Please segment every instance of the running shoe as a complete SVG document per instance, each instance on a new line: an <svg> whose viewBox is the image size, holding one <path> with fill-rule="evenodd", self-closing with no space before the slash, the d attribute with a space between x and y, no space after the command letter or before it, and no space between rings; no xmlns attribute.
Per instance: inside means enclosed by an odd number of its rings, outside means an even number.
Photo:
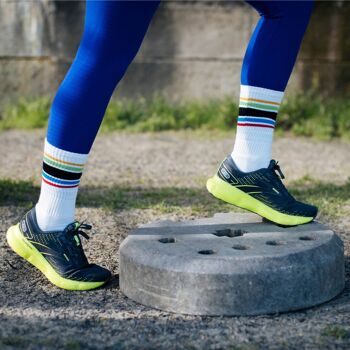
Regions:
<svg viewBox="0 0 350 350"><path fill-rule="evenodd" d="M253 212L277 224L288 226L304 224L312 221L317 216L317 207L297 201L288 191L281 180L285 178L276 160L271 160L269 166L252 172L242 172L238 168L230 155L221 164L216 175L207 180L207 190L216 197L228 203Z"/></svg>
<svg viewBox="0 0 350 350"><path fill-rule="evenodd" d="M63 231L49 232L42 232L37 224L35 207L28 212L18 224L9 228L7 232L7 240L12 250L36 267L46 276L49 281L58 287L69 290L88 290L97 288L105 284L110 279L111 273L106 269L94 264L89 264L87 259L84 253L80 236L87 239L90 237L82 230L90 230L91 226L84 223L75 222L68 225Z"/></svg>

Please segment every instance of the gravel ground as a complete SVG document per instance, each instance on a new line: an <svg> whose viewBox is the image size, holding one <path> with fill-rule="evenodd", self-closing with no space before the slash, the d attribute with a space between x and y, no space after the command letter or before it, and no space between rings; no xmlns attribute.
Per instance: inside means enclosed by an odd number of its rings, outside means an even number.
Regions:
<svg viewBox="0 0 350 350"><path fill-rule="evenodd" d="M86 246L89 258L111 269L114 277L107 287L89 292L67 292L52 286L30 265L13 254L5 242L5 230L22 215L25 208L12 203L0 208L0 349L24 348L37 349L43 348L86 349L110 348L117 349L137 348L142 349L316 349L350 349L350 298L349 267L350 221L348 217L343 217L333 225L344 240L347 257L347 281L345 291L333 301L308 310L278 315L255 317L201 317L178 315L150 309L129 300L120 293L118 285L118 264L117 251L121 241L125 238L129 230L139 224L162 218L179 218L178 213L165 214L151 208L145 209L115 210L111 212L95 207L79 207L78 218L88 217L94 227L90 241ZM99 186L120 185L162 188L167 187L186 188L203 186L205 178L214 172L220 160L230 151L233 137L220 140L213 138L209 139L184 133L164 133L160 134L114 134L102 135L98 138L84 175L83 186ZM349 152L350 144L337 142L327 143L297 139L283 138L275 141L275 156L281 163L288 181L295 180L307 175L320 180L344 183L350 174ZM38 181L40 169L43 138L43 132L24 132L13 131L0 133L0 178L11 178Z"/></svg>

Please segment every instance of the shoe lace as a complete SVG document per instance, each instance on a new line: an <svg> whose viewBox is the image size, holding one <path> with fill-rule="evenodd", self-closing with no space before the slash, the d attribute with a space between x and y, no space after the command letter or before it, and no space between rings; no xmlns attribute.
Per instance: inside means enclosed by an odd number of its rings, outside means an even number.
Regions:
<svg viewBox="0 0 350 350"><path fill-rule="evenodd" d="M294 198L289 192L285 186L282 181L285 177L278 163L278 161L272 160L271 162L270 169L274 170L273 171L274 176L276 176L277 177L279 181L278 180L279 186L278 184L279 190L283 191L286 196L286 198L289 197L289 200L293 202Z"/></svg>
<svg viewBox="0 0 350 350"><path fill-rule="evenodd" d="M83 237L88 240L90 238L88 234L84 231L82 230L91 230L92 228L92 226L91 225L84 222L84 221L80 223L81 222L75 221L77 222L74 222L67 227L67 232L74 236L79 235Z"/></svg>
<svg viewBox="0 0 350 350"><path fill-rule="evenodd" d="M278 165L278 161L275 161L273 165L273 169L275 172L277 176L279 176L280 179L285 179L285 177L281 169L279 163ZM276 172L277 170L277 174Z"/></svg>
<svg viewBox="0 0 350 350"><path fill-rule="evenodd" d="M79 236L81 236L88 240L90 236L83 230L91 230L92 226L83 222L79 222L77 221L70 224L66 229L67 236L68 240L66 244L66 249L68 250L70 258L73 258L72 263L74 260L77 267L81 268L81 266L89 265L82 246L81 241Z"/></svg>

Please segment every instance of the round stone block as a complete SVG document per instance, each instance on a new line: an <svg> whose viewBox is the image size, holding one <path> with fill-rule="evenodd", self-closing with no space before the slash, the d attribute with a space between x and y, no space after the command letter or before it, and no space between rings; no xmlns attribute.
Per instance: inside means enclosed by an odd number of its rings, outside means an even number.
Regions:
<svg viewBox="0 0 350 350"><path fill-rule="evenodd" d="M139 303L159 309L179 313L201 315L256 315L283 312L310 307L330 300L344 289L344 255L342 241L332 230L317 222L299 226L286 228L262 221L260 217L250 214L219 213L212 218L200 219L180 222L162 221L144 225L132 232L122 243L120 249L120 288L125 295Z"/></svg>

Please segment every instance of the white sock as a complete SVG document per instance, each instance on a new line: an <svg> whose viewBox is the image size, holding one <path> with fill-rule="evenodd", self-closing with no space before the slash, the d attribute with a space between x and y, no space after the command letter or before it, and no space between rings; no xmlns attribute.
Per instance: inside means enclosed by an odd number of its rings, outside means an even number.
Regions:
<svg viewBox="0 0 350 350"><path fill-rule="evenodd" d="M36 205L37 222L41 230L46 231L60 231L75 220L75 206L78 188L84 165L89 154L82 154L70 152L57 148L50 144L45 139L45 145L43 163L41 191L38 203Z"/></svg>
<svg viewBox="0 0 350 350"><path fill-rule="evenodd" d="M283 97L283 92L253 86L241 85L238 122L235 143L231 156L234 161L240 170L244 172L249 172L268 167L271 157L271 152L275 122L279 107Z"/></svg>

